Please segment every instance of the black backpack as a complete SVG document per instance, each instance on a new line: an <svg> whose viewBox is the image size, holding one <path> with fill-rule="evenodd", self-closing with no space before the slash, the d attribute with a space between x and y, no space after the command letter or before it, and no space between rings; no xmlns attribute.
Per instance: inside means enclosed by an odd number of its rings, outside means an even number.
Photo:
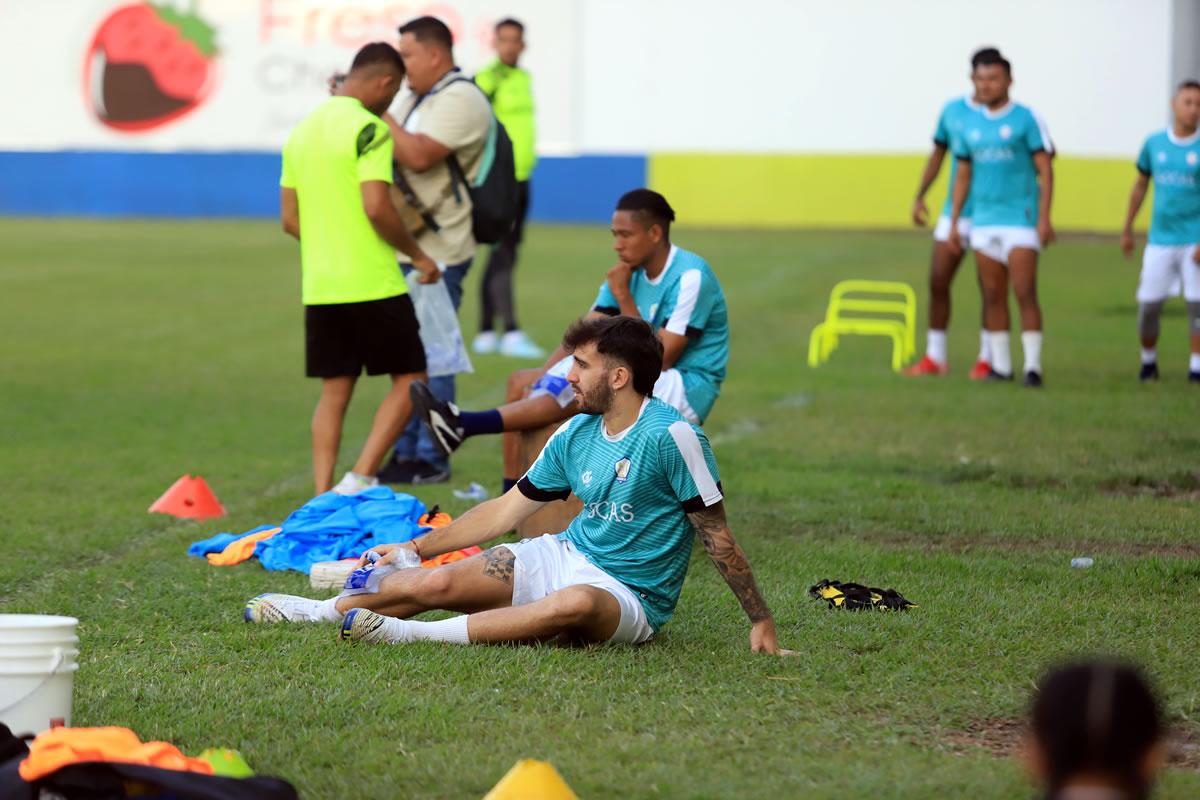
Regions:
<svg viewBox="0 0 1200 800"><path fill-rule="evenodd" d="M474 182L468 180L455 155L451 155L447 161L457 191L457 183L465 186L472 202L472 226L474 239L480 244L496 244L512 230L519 213L519 196L512 142L504 126L492 112L491 125ZM466 81L475 84L470 79L463 77L450 82Z"/></svg>

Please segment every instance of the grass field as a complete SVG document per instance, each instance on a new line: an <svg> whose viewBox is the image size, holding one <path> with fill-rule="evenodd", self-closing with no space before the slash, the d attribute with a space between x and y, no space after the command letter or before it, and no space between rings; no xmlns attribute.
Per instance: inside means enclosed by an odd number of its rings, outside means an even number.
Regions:
<svg viewBox="0 0 1200 800"><path fill-rule="evenodd" d="M287 777L308 797L480 797L522 756L550 759L581 797L795 797L816 795L1022 797L1030 793L1008 751L1034 681L1048 663L1076 653L1117 653L1149 665L1185 748L1160 785L1160 798L1200 796L1200 698L1197 510L1200 388L1186 384L1185 318L1177 307L1164 319L1160 385L1138 385L1133 294L1137 271L1108 241L1074 240L1052 247L1043 261L1046 391L966 380L977 342L978 295L970 272L958 280L950 378L908 381L891 374L883 340L846 340L826 367L805 366L807 338L835 281L844 277L895 278L923 287L929 239L914 235L678 231L676 241L707 256L727 288L733 329L730 377L707 427L721 470L733 527L750 558L793 660L751 655L738 604L698 549L674 622L640 649L347 647L327 628L258 628L240 622L243 600L262 591L305 591L306 576L265 572L255 563L219 569L184 554L192 540L280 520L309 498L308 424L317 386L303 378L297 248L269 222L158 223L2 220L0 242L0 612L61 612L81 618L82 666L76 677L75 724L121 724L194 753L208 746L235 746L259 772ZM533 228L519 271L523 323L543 343L553 342L573 313L585 311L612 257L602 228ZM806 596L807 586L824 577L895 587L921 607L904 615L837 613ZM146 514L147 505L184 472L204 475L231 514L199 525ZM423 490L422 498L457 514L466 509L450 488L499 481L499 444L476 440L458 454L452 484ZM481 357L458 389L466 407L499 402L510 361ZM351 462L384 386L371 380L352 405L342 461ZM479 270L471 275L462 318L473 334ZM1069 568L1079 554L1096 558L1090 571Z"/></svg>

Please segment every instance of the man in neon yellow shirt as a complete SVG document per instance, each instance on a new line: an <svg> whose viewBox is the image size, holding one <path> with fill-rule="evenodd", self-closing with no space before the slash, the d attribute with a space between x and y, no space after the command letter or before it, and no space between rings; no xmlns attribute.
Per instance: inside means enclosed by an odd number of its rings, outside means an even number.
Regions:
<svg viewBox="0 0 1200 800"><path fill-rule="evenodd" d="M507 17L495 25L495 47L498 58L475 76L475 82L490 99L495 115L505 127L513 144L515 172L519 187L520 210L512 231L493 248L481 286L481 330L472 343L476 353L499 352L504 355L522 358L545 358L545 353L520 328L516 318L513 288L513 275L529 202L529 180L536 163L534 109L530 74L517 65L525 47L522 22ZM502 335L494 330L493 326L498 316L504 327Z"/></svg>
<svg viewBox="0 0 1200 800"><path fill-rule="evenodd" d="M381 460L410 417L409 383L425 377L426 363L413 306L404 278L395 263L395 249L409 255L424 284L438 281L438 265L421 250L403 224L387 192L392 179L393 142L387 125L378 117L391 105L405 72L397 50L385 43L372 43L360 49L341 88L293 129L284 148L281 183L281 218L284 231L301 241L302 301L305 306L306 374L322 379L322 391L312 421L313 474L316 492L357 493L378 484L376 473ZM378 409L370 434L353 469L334 488L333 477L344 417L357 379L365 367L368 375L390 374L393 387Z"/></svg>

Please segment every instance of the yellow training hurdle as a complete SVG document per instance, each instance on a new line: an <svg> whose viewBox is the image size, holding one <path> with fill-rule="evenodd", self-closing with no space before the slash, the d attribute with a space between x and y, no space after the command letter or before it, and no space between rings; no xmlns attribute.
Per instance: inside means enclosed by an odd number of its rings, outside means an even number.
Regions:
<svg viewBox="0 0 1200 800"><path fill-rule="evenodd" d="M887 336L891 338L893 343L892 364L893 371L900 371L906 361L915 356L916 300L914 290L905 283L888 281L846 280L838 283L832 290L824 321L815 327L810 337L808 363L810 367L816 367L827 361L838 344L839 336L848 335Z"/></svg>

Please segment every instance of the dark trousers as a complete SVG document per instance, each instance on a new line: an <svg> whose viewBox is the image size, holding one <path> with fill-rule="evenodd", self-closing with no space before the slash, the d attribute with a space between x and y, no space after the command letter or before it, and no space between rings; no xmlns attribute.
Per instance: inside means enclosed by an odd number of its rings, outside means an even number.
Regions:
<svg viewBox="0 0 1200 800"><path fill-rule="evenodd" d="M493 330L494 321L499 317L505 333L519 328L516 316L513 286L513 276L517 260L517 250L522 240L525 221L528 212L530 192L528 180L518 183L519 207L518 217L511 232L500 242L493 247L481 283L481 313L480 332Z"/></svg>

